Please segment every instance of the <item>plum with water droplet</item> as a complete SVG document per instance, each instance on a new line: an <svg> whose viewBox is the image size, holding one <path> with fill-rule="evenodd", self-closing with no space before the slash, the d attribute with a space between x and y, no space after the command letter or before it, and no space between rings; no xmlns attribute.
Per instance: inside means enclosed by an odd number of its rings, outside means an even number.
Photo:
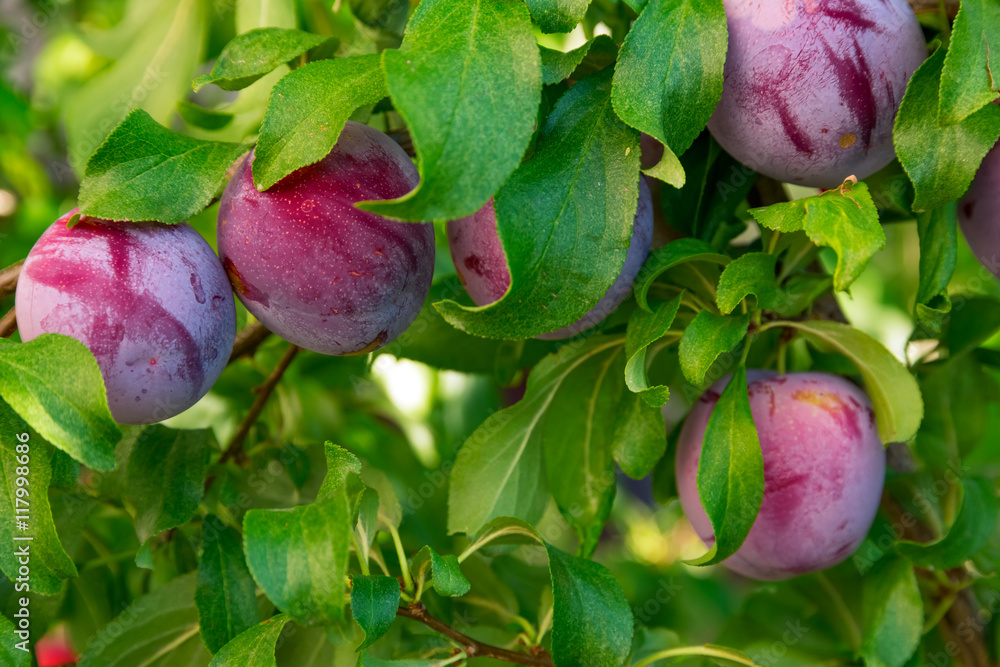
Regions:
<svg viewBox="0 0 1000 667"><path fill-rule="evenodd" d="M16 316L22 340L29 341L44 333L65 334L83 342L94 355L102 373L112 414L119 423L142 424L160 421L185 411L207 393L226 366L237 334L235 304L229 283L218 257L200 235L188 224L130 223L82 217L76 225L67 227L74 210L53 223L36 242L23 265L16 292Z"/></svg>

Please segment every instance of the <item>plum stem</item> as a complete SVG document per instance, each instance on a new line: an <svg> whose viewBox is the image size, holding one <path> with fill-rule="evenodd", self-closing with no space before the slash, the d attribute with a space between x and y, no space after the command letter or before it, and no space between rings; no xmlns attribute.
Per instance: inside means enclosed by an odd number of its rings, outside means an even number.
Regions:
<svg viewBox="0 0 1000 667"><path fill-rule="evenodd" d="M256 422L269 398L283 375L294 359L300 348L295 345L291 344L271 374L258 389L258 394L247 415L217 463L222 464L231 459L237 459L243 456L243 444L251 428Z"/></svg>
<svg viewBox="0 0 1000 667"><path fill-rule="evenodd" d="M388 518L381 514L379 514L378 518L388 530L392 538L398 557L404 585L406 592L412 594L414 590L413 580L410 573L408 563L398 530Z"/></svg>
<svg viewBox="0 0 1000 667"><path fill-rule="evenodd" d="M247 326L237 333L234 345L230 356L229 363L232 363L241 357L253 354L263 341L267 339L272 333L259 322L255 322Z"/></svg>
<svg viewBox="0 0 1000 667"><path fill-rule="evenodd" d="M0 271L0 298L6 297L14 293L24 260L23 259L5 268Z"/></svg>
<svg viewBox="0 0 1000 667"><path fill-rule="evenodd" d="M428 613L426 608L420 601L397 608L397 615L414 620L423 624L443 635L457 644L467 657L486 657L524 665L540 667L552 667L553 663L552 659L544 649L536 649L537 653L522 653L483 643L468 636L456 630Z"/></svg>

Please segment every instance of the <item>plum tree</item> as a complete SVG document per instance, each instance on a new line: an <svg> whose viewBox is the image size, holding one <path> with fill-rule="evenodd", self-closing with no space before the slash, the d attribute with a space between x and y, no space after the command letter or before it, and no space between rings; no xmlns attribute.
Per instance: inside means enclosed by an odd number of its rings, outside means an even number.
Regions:
<svg viewBox="0 0 1000 667"><path fill-rule="evenodd" d="M843 0L836 2L816 2L809 0L725 0L729 37L722 98L708 126L716 140L737 159L760 172L785 182L828 188L841 184L850 175L863 179L889 163L894 157L892 134L895 115L910 77L926 56L925 42L915 15L904 0Z"/></svg>
<svg viewBox="0 0 1000 667"><path fill-rule="evenodd" d="M263 193L254 187L252 172L254 152L241 163L222 195L218 219L219 254L236 292L249 311L271 331L304 348L331 355L361 354L375 350L400 335L415 319L429 292L434 262L434 241L432 224L396 222L354 207L359 201L393 199L413 190L420 178L409 156L386 135L365 125L348 121L331 153L318 162L294 172Z"/></svg>
<svg viewBox="0 0 1000 667"><path fill-rule="evenodd" d="M495 210L491 200L473 215L448 222L447 229L449 248L458 276L470 297L478 306L493 303L505 295L510 285L510 272L497 229ZM555 340L568 338L593 327L606 317L626 299L638 272L649 253L653 232L653 208L650 190L644 178L640 177L637 210L633 224L633 232L621 272L602 298L579 320L557 330L540 335L540 339Z"/></svg>
<svg viewBox="0 0 1000 667"><path fill-rule="evenodd" d="M1000 219L1000 142L986 156L980 166L971 186L959 203L957 213L963 234L973 252L982 264L1000 278Z"/></svg>
<svg viewBox="0 0 1000 667"><path fill-rule="evenodd" d="M22 340L28 341L44 333L68 334L84 343L93 353L102 373L112 414L120 423L139 424L156 422L178 414L198 401L218 379L230 356L236 333L235 303L224 271L212 248L187 224L174 225L158 223L122 223L83 217L74 227L67 227L74 210L53 223L40 237L25 260L15 296L16 315Z"/></svg>
<svg viewBox="0 0 1000 667"><path fill-rule="evenodd" d="M850 556L864 538L876 514L884 482L886 455L878 436L872 405L864 392L844 378L815 372L780 375L766 371L749 371L749 401L763 455L765 487L761 510L744 544L723 564L746 577L762 580L778 580L830 567ZM729 377L716 382L695 404L679 436L676 469L679 496L686 516L706 545L713 541L713 529L701 503L697 487L697 468L709 418Z"/></svg>

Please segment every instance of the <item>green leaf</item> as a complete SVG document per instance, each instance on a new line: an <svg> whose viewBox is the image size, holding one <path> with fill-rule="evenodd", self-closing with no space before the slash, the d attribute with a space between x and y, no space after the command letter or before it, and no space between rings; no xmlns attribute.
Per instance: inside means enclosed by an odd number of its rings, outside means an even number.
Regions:
<svg viewBox="0 0 1000 667"><path fill-rule="evenodd" d="M346 481L349 473L359 470L357 459L344 450L327 443L328 474L314 503L289 509L248 511L243 520L246 561L253 576L275 606L303 624L330 624L344 619L344 596L354 515Z"/></svg>
<svg viewBox="0 0 1000 667"><path fill-rule="evenodd" d="M637 133L617 119L610 104L611 70L603 70L577 83L561 98L547 120L533 157L514 173L495 199L499 235L510 267L511 285L505 297L485 307L469 308L450 300L434 304L446 320L464 332L492 338L521 339L552 331L577 321L603 297L621 271L632 233L638 197L639 161Z"/></svg>
<svg viewBox="0 0 1000 667"><path fill-rule="evenodd" d="M4 434L0 451L0 538L6 546L0 553L0 569L12 582L17 578L19 569L19 551L26 548L30 554L30 591L50 595L58 593L65 579L77 576L78 572L73 561L64 549L56 530L48 495L51 470L44 439L33 430L0 398L0 433ZM27 485L18 484L18 478L25 478ZM31 509L26 515L25 508Z"/></svg>
<svg viewBox="0 0 1000 667"><path fill-rule="evenodd" d="M229 125L235 117L233 113L218 111L205 108L185 100L180 100L177 105L178 114L188 125L208 130L219 130Z"/></svg>
<svg viewBox="0 0 1000 667"><path fill-rule="evenodd" d="M912 564L903 559L882 559L864 579L865 632L860 653L869 667L902 667L916 650L920 642L924 620L923 607L919 588Z"/></svg>
<svg viewBox="0 0 1000 667"><path fill-rule="evenodd" d="M916 304L916 316L919 323L933 335L940 334L944 321L951 309L951 303L947 291L956 263L957 253L956 206L952 204L944 207L916 215L920 249L919 272L919 285Z"/></svg>
<svg viewBox="0 0 1000 667"><path fill-rule="evenodd" d="M1000 109L992 103L969 115L961 122L943 127L938 124L939 102L938 92L942 84L942 71L945 61L945 48L939 48L915 72L909 83L898 112L894 127L894 142L898 158L915 187L914 211L933 209L960 198L968 188L981 161L1000 135Z"/></svg>
<svg viewBox="0 0 1000 667"><path fill-rule="evenodd" d="M683 170L676 156L687 150L706 125L721 97L723 82L723 71L728 45L726 17L722 0L651 0L633 25L624 41L614 77L613 101L616 112L628 124L652 136L665 145L664 157L659 166L645 172L678 187L684 185Z"/></svg>
<svg viewBox="0 0 1000 667"><path fill-rule="evenodd" d="M210 450L209 445L211 430L177 430L158 425L153 425L143 429L131 450L126 469L126 499L136 508L135 523L138 538L144 543L159 532L185 524L194 516L203 495Z"/></svg>
<svg viewBox="0 0 1000 667"><path fill-rule="evenodd" d="M606 35L598 35L597 37L570 51L566 52L539 46L542 74L542 83L547 84L554 84L562 81L573 75L591 51L610 51L617 52L617 46L611 38Z"/></svg>
<svg viewBox="0 0 1000 667"><path fill-rule="evenodd" d="M614 459L625 474L634 479L642 479L651 473L656 464L663 456L667 446L665 437L666 427L663 414L659 408L651 407L640 395L624 392L615 410L616 416L612 443Z"/></svg>
<svg viewBox="0 0 1000 667"><path fill-rule="evenodd" d="M204 209L223 186L229 166L250 147L239 144L198 140L173 132L158 124L145 111L137 110L128 114L88 161L80 188L79 200L82 214L106 219L179 223Z"/></svg>
<svg viewBox="0 0 1000 667"><path fill-rule="evenodd" d="M583 18L592 0L525 0L535 22L539 25L543 33L566 33L572 31Z"/></svg>
<svg viewBox="0 0 1000 667"><path fill-rule="evenodd" d="M617 667L623 664L630 651L633 632L633 619L630 607L621 589L609 571L598 563L569 555L546 543L554 602L551 654L556 665L587 665L591 667Z"/></svg>
<svg viewBox="0 0 1000 667"><path fill-rule="evenodd" d="M189 573L176 578L152 592L133 601L108 626L93 637L81 656L78 667L129 667L150 663L151 656L159 656L163 665L183 664L187 667L202 667L208 665L211 659L198 637L198 613L194 603L195 573Z"/></svg>
<svg viewBox="0 0 1000 667"><path fill-rule="evenodd" d="M581 554L589 556L596 549L605 521L610 513L616 489L613 466L615 422L618 416L617 406L623 393L628 394L624 385L624 358L619 345L604 349L584 361L552 396L546 410L539 423L538 433L542 448L547 487L567 522L574 528L581 543Z"/></svg>
<svg viewBox="0 0 1000 667"><path fill-rule="evenodd" d="M872 256L885 245L885 235L878 218L878 212L865 183L850 185L851 181L845 181L844 185L816 196L749 210L755 219L766 228L782 232L804 231L815 244L832 248L838 256L833 285L839 291L846 290L859 276Z"/></svg>
<svg viewBox="0 0 1000 667"><path fill-rule="evenodd" d="M457 277L451 277L433 284L423 307L413 324L398 338L379 350L376 354L386 354L415 360L438 368L470 373L493 375L499 378L510 379L519 369L530 367L555 348L553 343L534 339L523 341L507 341L483 338L462 332L446 322L433 304L444 299L453 299L468 306L472 304Z"/></svg>
<svg viewBox="0 0 1000 667"><path fill-rule="evenodd" d="M331 38L305 32L300 30L268 27L255 29L236 36L227 44L217 59L210 73L197 77L192 83L192 88L195 92L207 84L214 84L225 90L232 91L243 89L278 67L298 57L307 51L328 42Z"/></svg>
<svg viewBox="0 0 1000 667"><path fill-rule="evenodd" d="M1000 50L1000 6L993 0L963 0L952 27L952 32L942 70L940 88L940 107L938 111L938 122L942 125L951 125L962 121L996 99L1000 91L990 61L990 52Z"/></svg>
<svg viewBox="0 0 1000 667"><path fill-rule="evenodd" d="M229 642L216 654L211 663L211 667L277 667L275 656L276 645L284 627L292 618L285 614L279 614L260 623L248 629Z"/></svg>
<svg viewBox="0 0 1000 667"><path fill-rule="evenodd" d="M57 334L44 334L27 343L19 344L0 338L0 393L6 403L46 440L85 465L100 471L111 471L115 466L114 445L122 435L110 414L102 377L95 359L86 346L72 338Z"/></svg>
<svg viewBox="0 0 1000 667"><path fill-rule="evenodd" d="M866 334L846 324L828 321L811 321L807 322L783 322L782 325L794 328L822 352L836 352L848 358L859 371L864 381L867 393L872 402L878 424L879 435L882 443L907 442L916 434L923 416L923 401L918 384L908 369L881 344Z"/></svg>
<svg viewBox="0 0 1000 667"><path fill-rule="evenodd" d="M708 311L700 311L686 328L680 341L679 350L680 365L686 379L697 387L705 386L707 372L720 356L734 351L743 340L748 330L750 319L749 314L728 316L715 314Z"/></svg>
<svg viewBox="0 0 1000 667"><path fill-rule="evenodd" d="M683 294L672 300L657 304L652 311L638 310L632 315L627 326L625 354L627 359L625 370L626 384L631 391L638 393L651 407L660 407L666 403L669 397L669 388L663 385L650 387L646 374L646 352L649 345L661 339L670 329L677 314Z"/></svg>
<svg viewBox="0 0 1000 667"><path fill-rule="evenodd" d="M955 306L951 314L945 338L952 359L972 352L1000 330L1000 300L983 296L963 296L956 298Z"/></svg>
<svg viewBox="0 0 1000 667"><path fill-rule="evenodd" d="M255 585L245 561L240 534L211 513L203 522L203 551L199 560L195 599L199 615L201 637L208 650L214 654L240 634L257 624L259 620Z"/></svg>
<svg viewBox="0 0 1000 667"><path fill-rule="evenodd" d="M338 497L348 484L348 479L351 474L360 475L362 471L361 461L352 453L336 444L327 441L324 445L324 451L327 468L326 474L316 499L326 499Z"/></svg>
<svg viewBox="0 0 1000 667"><path fill-rule="evenodd" d="M781 297L776 278L776 256L762 252L752 252L741 256L726 266L720 277L717 289L716 302L722 314L729 314L749 295L755 295L757 309L774 309L779 306Z"/></svg>
<svg viewBox="0 0 1000 667"><path fill-rule="evenodd" d="M655 251L650 255L637 276L634 285L634 292L636 300L645 311L653 312L647 302L647 295L650 288L658 277L668 270L685 263L699 261L708 262L725 266L731 260L728 256L718 253L713 247L701 240L690 238L682 238L669 243Z"/></svg>
<svg viewBox="0 0 1000 667"><path fill-rule="evenodd" d="M539 56L525 5L505 0L423 0L411 18L400 50L384 50L382 61L394 107L405 119L417 151L421 182L413 191L396 200L366 202L358 207L388 217L413 221L453 219L473 214L489 200L519 164L533 133L541 91Z"/></svg>
<svg viewBox="0 0 1000 667"><path fill-rule="evenodd" d="M80 464L62 450L54 449L50 460L52 472L51 487L69 491L76 488L81 472L81 468Z"/></svg>
<svg viewBox="0 0 1000 667"><path fill-rule="evenodd" d="M710 416L697 469L697 484L699 496L713 527L714 541L707 554L691 562L701 566L720 562L735 553L743 543L753 525L762 502L764 490L764 465L758 436L750 408L745 367L741 364L727 384Z"/></svg>
<svg viewBox="0 0 1000 667"><path fill-rule="evenodd" d="M542 460L541 423L553 400L569 376L587 361L621 345L620 338L595 337L578 346L569 345L542 360L529 375L525 396L513 406L493 414L480 425L459 450L451 475L448 502L448 533L474 534L493 518L511 516L534 522L540 518L548 499Z"/></svg>
<svg viewBox="0 0 1000 667"><path fill-rule="evenodd" d="M913 561L916 565L943 570L960 566L983 548L995 529L999 510L996 492L991 482L985 478L975 477L961 480L962 502L947 534L938 540L925 544L908 541L897 542L896 548L899 553Z"/></svg>
<svg viewBox="0 0 1000 667"><path fill-rule="evenodd" d="M352 575L352 586L350 595L352 616L365 632L364 640L356 649L360 651L367 648L387 632L396 618L396 611L399 606L401 590L399 581L394 577L379 575L370 576Z"/></svg>
<svg viewBox="0 0 1000 667"><path fill-rule="evenodd" d="M428 567L435 591L444 596L453 597L459 597L469 592L471 584L462 572L457 557L450 554L442 556L429 546L424 546L413 559L412 569L416 576L425 577Z"/></svg>
<svg viewBox="0 0 1000 667"><path fill-rule="evenodd" d="M12 621L0 614L0 667L29 667L32 663L29 639L23 639L16 633L16 629ZM18 643L25 649L18 648Z"/></svg>
<svg viewBox="0 0 1000 667"><path fill-rule="evenodd" d="M376 103L388 94L379 56L366 55L317 61L296 69L282 78L273 88L254 155L253 174L255 185L259 190L266 190L293 171L321 160L332 150L347 121L358 108Z"/></svg>

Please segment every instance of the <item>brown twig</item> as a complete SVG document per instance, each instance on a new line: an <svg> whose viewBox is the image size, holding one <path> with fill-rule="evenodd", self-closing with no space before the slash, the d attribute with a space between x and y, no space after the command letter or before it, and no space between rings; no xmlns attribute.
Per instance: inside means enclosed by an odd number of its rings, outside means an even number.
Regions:
<svg viewBox="0 0 1000 667"><path fill-rule="evenodd" d="M948 610L937 626L950 649L947 649L955 664L967 667L992 667L986 647L986 629L981 614L983 607L977 600L973 591L967 586L968 574L964 568L958 567L944 572L955 588L959 588ZM925 523L911 516L899 501L887 491L883 494L881 508L900 532L898 539L927 543L936 539L935 532ZM893 443L888 446L888 465L894 472L907 474L918 470L909 447L902 443ZM935 603L942 603L944 593L932 591L929 598ZM918 576L925 576L929 571L917 569ZM937 578L932 578L931 583L937 582Z"/></svg>
<svg viewBox="0 0 1000 667"><path fill-rule="evenodd" d="M14 293L24 260L21 260L1 270L0 271L0 298L3 298Z"/></svg>
<svg viewBox="0 0 1000 667"><path fill-rule="evenodd" d="M0 320L0 338L8 338L17 330L17 326L15 309L11 308Z"/></svg>
<svg viewBox="0 0 1000 667"><path fill-rule="evenodd" d="M397 609L397 615L417 621L440 633L460 645L467 657L486 657L524 665L540 667L553 667L553 662L549 654L542 649L538 654L522 653L513 651L480 642L456 630L428 613L425 606L420 601Z"/></svg>
<svg viewBox="0 0 1000 667"><path fill-rule="evenodd" d="M253 354L262 342L270 336L271 332L264 327L264 325L258 322L254 322L243 329L237 334L231 355L228 363L232 363L242 356Z"/></svg>
<svg viewBox="0 0 1000 667"><path fill-rule="evenodd" d="M219 460L220 465L231 459L241 457L243 450L243 444L250 430L260 415L267 401L283 375L294 359L300 348L295 345L290 345L284 355L270 375L257 390L258 394L250 410Z"/></svg>
<svg viewBox="0 0 1000 667"><path fill-rule="evenodd" d="M939 11L940 7L940 0L907 0L910 6L916 14L935 12ZM949 18L952 19L956 16L960 4L959 0L945 0L945 8Z"/></svg>

